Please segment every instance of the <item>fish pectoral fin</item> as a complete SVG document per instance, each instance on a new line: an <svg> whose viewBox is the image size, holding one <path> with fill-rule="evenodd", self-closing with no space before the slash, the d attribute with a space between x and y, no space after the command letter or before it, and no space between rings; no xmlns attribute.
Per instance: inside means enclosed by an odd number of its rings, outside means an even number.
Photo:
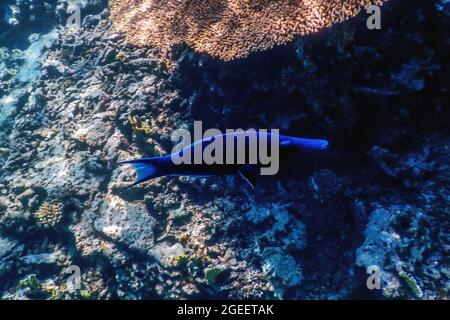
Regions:
<svg viewBox="0 0 450 320"><path fill-rule="evenodd" d="M242 167L239 171L239 175L249 184L253 191L255 191L254 185L256 184L257 176L258 172L257 171L258 167L254 165L249 165Z"/></svg>

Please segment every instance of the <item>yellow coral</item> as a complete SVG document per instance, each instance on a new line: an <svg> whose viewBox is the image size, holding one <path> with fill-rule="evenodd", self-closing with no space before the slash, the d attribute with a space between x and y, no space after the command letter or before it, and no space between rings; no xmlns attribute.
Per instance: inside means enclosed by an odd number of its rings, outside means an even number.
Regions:
<svg viewBox="0 0 450 320"><path fill-rule="evenodd" d="M128 120L131 125L133 131L137 133L145 134L146 135L151 135L153 132L152 128L150 126L147 122L142 121L139 117L133 116L128 116Z"/></svg>
<svg viewBox="0 0 450 320"><path fill-rule="evenodd" d="M119 52L116 56L115 59L120 62L124 62L128 60L129 59L127 55L123 52Z"/></svg>
<svg viewBox="0 0 450 320"><path fill-rule="evenodd" d="M168 50L178 43L185 43L197 51L206 53L224 60L229 60L247 56L250 52L263 50L292 41L295 36L313 33L354 16L363 9L373 4L379 5L388 0L224 0L135 0L131 3L127 0L110 0L111 20L117 30L124 33L128 41L139 46L151 44Z"/></svg>
<svg viewBox="0 0 450 320"><path fill-rule="evenodd" d="M184 234L180 236L179 239L179 240L182 245L186 245L188 243L189 239L189 235L188 234Z"/></svg>

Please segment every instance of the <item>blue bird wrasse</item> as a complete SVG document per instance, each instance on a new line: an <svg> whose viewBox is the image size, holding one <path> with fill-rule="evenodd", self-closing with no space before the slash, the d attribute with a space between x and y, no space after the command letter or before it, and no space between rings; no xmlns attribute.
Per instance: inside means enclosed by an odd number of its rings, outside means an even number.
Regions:
<svg viewBox="0 0 450 320"><path fill-rule="evenodd" d="M129 188L154 178L167 175L172 176L199 176L203 177L217 175L239 175L253 188L257 175L273 175L277 173L279 168L280 152L289 151L308 151L323 150L327 148L329 141L318 139L308 139L281 135L277 133L249 130L210 136L183 147L180 143L178 150L166 156L147 158L119 162L119 164L132 164L137 174L136 180Z"/></svg>

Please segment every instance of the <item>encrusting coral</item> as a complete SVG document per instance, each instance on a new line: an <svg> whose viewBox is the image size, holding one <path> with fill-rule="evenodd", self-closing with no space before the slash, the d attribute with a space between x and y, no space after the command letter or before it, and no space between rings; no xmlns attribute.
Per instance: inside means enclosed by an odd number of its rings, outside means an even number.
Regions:
<svg viewBox="0 0 450 320"><path fill-rule="evenodd" d="M295 36L313 33L354 16L371 5L379 5L388 0L231 0L227 1L219 0L136 0L132 1L122 0L110 0L111 14L110 18L115 28L124 34L129 42L138 46L155 45L167 50L180 43L185 43L197 51L209 54L224 60L230 60L247 56L250 52L268 49L276 45L281 45L293 40Z"/></svg>
<svg viewBox="0 0 450 320"><path fill-rule="evenodd" d="M128 120L134 132L143 134L147 135L151 135L153 132L152 128L151 127L148 123L144 121L140 118L135 116L130 116L129 115Z"/></svg>

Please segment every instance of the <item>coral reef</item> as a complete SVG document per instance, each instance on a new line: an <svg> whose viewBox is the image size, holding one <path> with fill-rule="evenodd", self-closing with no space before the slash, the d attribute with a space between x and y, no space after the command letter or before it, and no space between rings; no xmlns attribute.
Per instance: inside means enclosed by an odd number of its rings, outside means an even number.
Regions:
<svg viewBox="0 0 450 320"><path fill-rule="evenodd" d="M304 35L317 32L325 28L344 21L373 4L381 5L383 0L340 0L318 1L313 0L303 1L279 0L243 0L219 1L215 0L201 1L168 1L146 0L135 2L132 7L127 0L110 0L111 8L111 21L117 30L125 33L127 40L136 45L157 45L164 49L169 50L177 44L185 43L197 51L226 60L230 60L247 56L251 52L269 49L276 45L281 45L293 40L298 35Z"/></svg>
<svg viewBox="0 0 450 320"><path fill-rule="evenodd" d="M34 25L23 15L16 14L16 26L0 20L0 297L6 299L188 299L211 298L240 299L338 299L361 298L446 299L450 284L449 254L450 152L448 74L450 15L447 0L421 1L392 0L383 5L383 29L368 32L364 19L351 19L281 46L226 63L200 54L181 44L170 58L174 68L165 68L166 52L157 46L134 47L109 21L105 1L76 1L82 9L82 23L79 29L59 25L68 1L59 8L49 0L47 30L34 30L41 35L28 38ZM285 134L328 138L331 148L324 156L302 155L289 160L275 180L267 176L258 181L256 193L251 193L237 177L187 178L162 177L128 190L124 189L134 177L132 168L115 166L120 160L165 154L172 149L171 131L180 128L190 129L194 120L202 120L205 128L280 128ZM367 268L374 265L381 269L381 291L366 288ZM67 286L69 265L80 267L81 289L73 291ZM240 56L263 46L245 47L237 54L233 45L222 58ZM4 13L5 3L25 8L31 2L7 0L0 5ZM24 59L25 51L38 54L30 65ZM64 205L64 220L56 209L55 204ZM19 70L34 76L18 79ZM37 212L45 224L56 227L41 228ZM210 48L221 56L223 47ZM282 6L286 1L274 1L273 7ZM38 9L44 6L44 1L36 0Z"/></svg>

